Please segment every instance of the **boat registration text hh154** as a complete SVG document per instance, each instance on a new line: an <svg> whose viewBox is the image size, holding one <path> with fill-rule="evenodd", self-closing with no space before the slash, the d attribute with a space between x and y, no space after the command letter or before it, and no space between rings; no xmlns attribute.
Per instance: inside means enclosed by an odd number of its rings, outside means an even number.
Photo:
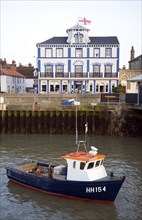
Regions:
<svg viewBox="0 0 142 220"><path fill-rule="evenodd" d="M91 193L104 192L106 191L106 186L100 187L102 186L97 186L99 187L86 187L86 193Z"/></svg>

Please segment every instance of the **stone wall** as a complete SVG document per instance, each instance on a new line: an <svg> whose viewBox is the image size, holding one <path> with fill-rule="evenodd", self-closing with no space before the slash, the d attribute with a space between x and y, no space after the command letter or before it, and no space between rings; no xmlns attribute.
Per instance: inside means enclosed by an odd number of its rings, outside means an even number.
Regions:
<svg viewBox="0 0 142 220"><path fill-rule="evenodd" d="M63 100L68 100L73 99L80 100L81 104L82 107L87 106L91 106L91 103L100 103L101 98L100 94L96 95L97 94L60 94L62 95L56 94L51 95L53 94L48 95L40 94L4 94L0 95L2 96L4 100L3 105L5 105L7 110L36 110L40 111L51 110L61 110L66 108L66 106L63 106L62 103ZM2 106L1 109L2 111Z"/></svg>

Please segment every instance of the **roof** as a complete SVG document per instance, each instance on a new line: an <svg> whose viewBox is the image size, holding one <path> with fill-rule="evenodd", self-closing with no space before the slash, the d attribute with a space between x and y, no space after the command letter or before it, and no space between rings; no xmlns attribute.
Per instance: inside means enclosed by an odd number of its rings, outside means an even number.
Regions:
<svg viewBox="0 0 142 220"><path fill-rule="evenodd" d="M36 70L32 67L18 66L20 67L17 67L18 72L25 76L25 77L30 79L34 78L38 78L34 76L34 70Z"/></svg>
<svg viewBox="0 0 142 220"><path fill-rule="evenodd" d="M129 61L129 63L132 62L137 61L135 60L141 59L142 61L142 55L140 55L134 58L134 59Z"/></svg>
<svg viewBox="0 0 142 220"><path fill-rule="evenodd" d="M127 80L127 81L134 82L142 82L142 75L138 75L138 76L133 77Z"/></svg>
<svg viewBox="0 0 142 220"><path fill-rule="evenodd" d="M73 152L75 153L66 154L68 155L61 156L61 158L68 159L77 160L89 162L90 161L94 161L102 159L106 158L105 157L105 155L101 154L99 154L95 155L95 156L89 153L85 152Z"/></svg>
<svg viewBox="0 0 142 220"><path fill-rule="evenodd" d="M22 74L14 70L6 68L1 68L1 72L5 75L9 76L22 77L24 78L25 76Z"/></svg>
<svg viewBox="0 0 142 220"><path fill-rule="evenodd" d="M67 41L68 37L53 37L49 39L40 43L37 44L68 44Z"/></svg>
<svg viewBox="0 0 142 220"><path fill-rule="evenodd" d="M87 44L119 44L118 38L115 36L105 36L103 37L89 37L90 41L91 39L90 43ZM67 43L67 41L68 37L53 37L49 39L40 43L37 43L37 45L44 44L65 44L69 45L69 43Z"/></svg>

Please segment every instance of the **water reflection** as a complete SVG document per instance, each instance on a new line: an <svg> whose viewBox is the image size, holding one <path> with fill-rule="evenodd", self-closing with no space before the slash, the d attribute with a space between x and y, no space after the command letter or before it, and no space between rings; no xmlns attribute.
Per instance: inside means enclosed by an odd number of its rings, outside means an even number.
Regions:
<svg viewBox="0 0 142 220"><path fill-rule="evenodd" d="M116 219L116 215L115 204L113 203L102 203L98 202L98 203L83 201L69 199L61 198L56 197L30 190L17 185L9 181L7 186L9 194L12 199L12 202L16 203L17 205L22 204L22 206L26 208L28 205L28 211L30 208L30 213L34 218L32 219L38 219L42 212L42 218L45 219L81 219L93 219L94 213L97 213L97 218L100 219L105 219L109 218L109 210L113 210L111 212L112 216ZM100 206L101 204L101 209L106 213L105 218L102 215L102 210L100 210ZM36 209L36 214L35 212Z"/></svg>
<svg viewBox="0 0 142 220"><path fill-rule="evenodd" d="M113 171L118 175L125 175L126 179L114 203L98 203L61 198L56 197L30 190L24 187L22 187L7 180L5 169L5 165L9 163L14 163L30 159L43 161L54 162L60 165L61 161L60 156L70 151L76 151L75 136L53 135L0 135L1 150L0 165L0 188L1 192L0 201L0 209L1 207L0 219L5 220L37 220L41 219L45 220L50 219L65 219L78 220L86 219L90 220L94 219L101 220L140 220L142 215L141 209L142 205L142 152L141 148L142 138L122 137L92 136L88 137L88 146L94 145L99 148L99 152L106 154L107 158L105 162L106 170Z"/></svg>

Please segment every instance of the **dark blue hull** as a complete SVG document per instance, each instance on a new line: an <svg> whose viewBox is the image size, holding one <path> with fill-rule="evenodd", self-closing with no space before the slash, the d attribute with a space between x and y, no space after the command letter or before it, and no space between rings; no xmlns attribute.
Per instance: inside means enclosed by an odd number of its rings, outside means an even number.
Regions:
<svg viewBox="0 0 142 220"><path fill-rule="evenodd" d="M120 177L118 178L113 176L109 176L100 180L94 181L71 181L64 179L48 178L50 177L39 175L37 175L20 170L12 166L8 166L6 167L7 171L7 174L8 178L20 184L34 189L41 190L49 194L79 199L90 200L91 200L114 201L125 179L125 177Z"/></svg>

